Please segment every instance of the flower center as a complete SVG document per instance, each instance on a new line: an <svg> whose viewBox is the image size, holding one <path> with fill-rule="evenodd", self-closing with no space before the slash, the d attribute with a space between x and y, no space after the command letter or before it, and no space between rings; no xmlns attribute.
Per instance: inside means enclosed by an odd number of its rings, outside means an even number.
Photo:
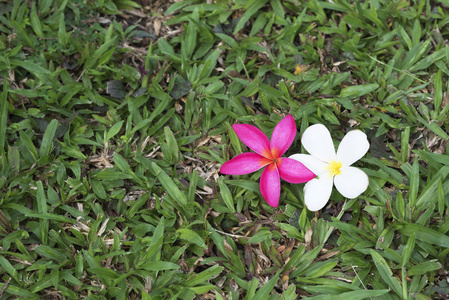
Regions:
<svg viewBox="0 0 449 300"><path fill-rule="evenodd" d="M330 171L330 175L333 176L341 174L341 172L342 162L333 160L333 161L330 162L328 168L326 168Z"/></svg>
<svg viewBox="0 0 449 300"><path fill-rule="evenodd" d="M271 154L275 161L277 158L279 158L280 155L279 154L280 152L278 148L272 148L271 150Z"/></svg>
<svg viewBox="0 0 449 300"><path fill-rule="evenodd" d="M276 160L274 160L269 164L268 163L267 167L270 171L274 171L276 169L277 163L276 165Z"/></svg>

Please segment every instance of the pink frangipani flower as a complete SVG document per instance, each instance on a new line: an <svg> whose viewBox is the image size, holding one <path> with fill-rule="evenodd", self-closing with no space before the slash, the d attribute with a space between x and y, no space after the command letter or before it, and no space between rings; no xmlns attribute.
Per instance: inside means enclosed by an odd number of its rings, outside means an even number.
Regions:
<svg viewBox="0 0 449 300"><path fill-rule="evenodd" d="M262 196L270 206L277 207L279 202L280 192L280 178L290 183L298 184L312 180L316 175L312 172L301 163L293 159L281 157L291 145L296 135L296 125L292 115L288 115L275 126L271 139L271 142L261 130L254 126L246 124L241 124L233 125L234 130L241 141L256 153L250 152L243 153L235 157L222 165L220 172L224 174L233 175L244 175L258 170L265 167L260 180L260 188Z"/></svg>

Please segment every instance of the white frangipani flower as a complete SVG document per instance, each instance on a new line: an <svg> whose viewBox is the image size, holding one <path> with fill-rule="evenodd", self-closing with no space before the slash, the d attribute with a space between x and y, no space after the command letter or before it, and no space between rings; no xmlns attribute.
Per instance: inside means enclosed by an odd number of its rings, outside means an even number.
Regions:
<svg viewBox="0 0 449 300"><path fill-rule="evenodd" d="M336 153L330 133L324 125L320 124L309 126L304 132L301 141L303 146L311 154L295 154L289 157L300 162L318 176L307 183L304 188L305 204L310 211L317 211L324 207L330 198L334 182L338 191L345 197L351 199L356 198L367 189L369 182L368 176L362 170L350 166L364 156L368 150L370 146L365 133L359 130L353 130L347 133L342 140Z"/></svg>

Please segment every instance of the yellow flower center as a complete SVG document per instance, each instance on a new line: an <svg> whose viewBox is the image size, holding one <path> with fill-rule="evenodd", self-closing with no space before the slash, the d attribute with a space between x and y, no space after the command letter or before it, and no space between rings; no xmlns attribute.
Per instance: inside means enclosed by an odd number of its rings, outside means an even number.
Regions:
<svg viewBox="0 0 449 300"><path fill-rule="evenodd" d="M341 172L342 162L333 160L333 161L330 162L328 168L326 168L330 171L330 175L333 176L341 174Z"/></svg>
<svg viewBox="0 0 449 300"><path fill-rule="evenodd" d="M303 70L300 65L297 65L295 69L294 75L298 75L302 73L303 71Z"/></svg>
<svg viewBox="0 0 449 300"><path fill-rule="evenodd" d="M307 65L299 64L295 67L294 75L296 76L303 73L307 70L308 66Z"/></svg>

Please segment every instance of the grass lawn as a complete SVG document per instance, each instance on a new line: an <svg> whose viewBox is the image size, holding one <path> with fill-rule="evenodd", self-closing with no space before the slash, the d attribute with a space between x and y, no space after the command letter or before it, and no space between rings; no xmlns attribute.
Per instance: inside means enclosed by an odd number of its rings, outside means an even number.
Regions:
<svg viewBox="0 0 449 300"><path fill-rule="evenodd" d="M132 0L44 0L38 1L0 0L0 299L405 299L449 299L449 158L448 154L449 0L408 1L404 0L329 1L275 0ZM292 116L298 131L285 156L306 152L300 138L312 124L322 124L329 130L336 147L347 133L356 128L368 135L369 152L353 165L369 175L369 188L355 199L345 198L334 188L326 207L314 212L305 207L304 184L281 183L279 207L270 207L258 189L262 170L246 175L233 176L220 173L220 167L238 154L251 151L239 138L231 125L249 123L270 137L275 127L287 114Z"/></svg>

